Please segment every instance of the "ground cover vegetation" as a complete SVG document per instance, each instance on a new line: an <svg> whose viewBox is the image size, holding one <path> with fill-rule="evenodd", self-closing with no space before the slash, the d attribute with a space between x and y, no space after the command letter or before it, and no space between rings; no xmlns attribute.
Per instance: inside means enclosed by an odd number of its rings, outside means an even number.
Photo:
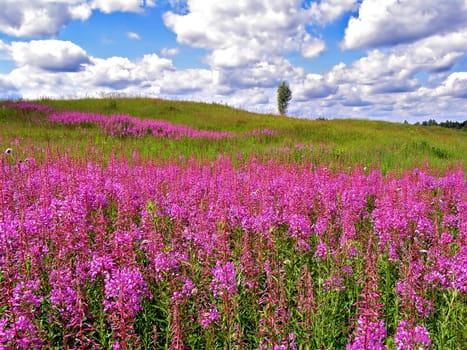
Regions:
<svg viewBox="0 0 467 350"><path fill-rule="evenodd" d="M0 348L204 349L462 349L467 342L467 197L465 175L465 133L453 130L364 121L303 121L282 117L250 114L224 106L144 99L110 100L11 102L2 103L0 143L5 147L0 162Z"/></svg>

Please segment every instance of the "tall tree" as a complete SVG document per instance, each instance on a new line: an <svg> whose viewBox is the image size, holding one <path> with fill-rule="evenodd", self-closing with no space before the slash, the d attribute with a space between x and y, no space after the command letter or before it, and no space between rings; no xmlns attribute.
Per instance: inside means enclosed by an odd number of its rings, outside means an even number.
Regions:
<svg viewBox="0 0 467 350"><path fill-rule="evenodd" d="M288 84L286 81L282 81L278 87L277 92L277 96L278 108L279 112L282 116L286 114L289 103L292 98L292 93Z"/></svg>

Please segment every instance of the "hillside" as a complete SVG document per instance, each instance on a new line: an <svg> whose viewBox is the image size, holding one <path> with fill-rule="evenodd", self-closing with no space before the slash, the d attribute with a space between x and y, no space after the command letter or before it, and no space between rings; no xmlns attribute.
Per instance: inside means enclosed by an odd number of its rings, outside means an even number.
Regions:
<svg viewBox="0 0 467 350"><path fill-rule="evenodd" d="M89 143L108 151L112 148L125 150L129 154L137 149L143 157L169 158L177 154L186 157L216 158L219 153L247 156L254 153L259 156L272 155L300 160L304 157L310 157L317 162L340 166L350 166L361 163L365 166L378 166L383 170L408 168L426 163L433 167L442 169L454 164L466 165L467 145L465 132L435 127L426 127L378 121L358 120L308 120L272 115L255 114L223 105L191 102L136 98L128 99L41 100L36 103L52 107L56 110L111 115L127 115L144 119L153 119L191 127L198 130L226 132L244 136L224 139L194 138L184 138L180 140L151 137L123 137L115 138L104 135L97 128L90 125L71 127L44 122L44 117L31 110L18 110L4 103L0 113L0 141L3 147L11 146L15 139L21 139L22 144L51 145L61 148L77 147L84 150ZM274 136L255 133L262 129L273 130ZM38 118L42 120L41 124L36 123Z"/></svg>

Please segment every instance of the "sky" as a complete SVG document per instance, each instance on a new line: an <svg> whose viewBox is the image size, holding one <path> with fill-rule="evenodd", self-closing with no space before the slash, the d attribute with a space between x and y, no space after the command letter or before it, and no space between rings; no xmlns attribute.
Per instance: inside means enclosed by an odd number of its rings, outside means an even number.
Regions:
<svg viewBox="0 0 467 350"><path fill-rule="evenodd" d="M263 0L145 0L0 0L0 99L74 98L116 96L135 96L220 103L256 112L277 113L277 88L281 81L289 82L292 94L287 114L303 118L358 118L415 122L429 119L462 121L467 119L467 0Z"/></svg>

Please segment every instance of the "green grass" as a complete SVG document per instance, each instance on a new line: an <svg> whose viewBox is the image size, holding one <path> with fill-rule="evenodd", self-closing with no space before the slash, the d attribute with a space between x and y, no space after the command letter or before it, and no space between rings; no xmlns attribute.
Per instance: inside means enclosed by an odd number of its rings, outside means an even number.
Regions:
<svg viewBox="0 0 467 350"><path fill-rule="evenodd" d="M157 157L164 160L177 156L215 159L221 153L230 154L235 157L239 154L246 156L254 153L260 156L273 154L288 159L293 158L298 161L304 157L309 157L318 162L341 166L352 166L356 164L379 167L384 171L395 169L405 169L426 164L434 168L442 169L460 164L465 169L467 150L467 136L466 132L438 127L425 127L379 121L357 120L309 120L252 113L219 104L214 104L139 98L117 99L45 100L37 101L58 109L109 114L128 114L132 116L162 120L206 130L227 131L241 133L260 128L268 128L279 132L278 136L243 137L226 140L192 139L175 140L147 137L142 139L132 138L112 138L104 135L95 127L79 128L43 123L39 125L34 122L36 115L2 108L0 112L0 143L4 148L12 145L15 139L20 139L22 143L31 143L37 146L53 146L63 149L79 147L83 152L90 143L98 147L105 153L111 149L124 150L129 154L137 149L143 157Z"/></svg>

